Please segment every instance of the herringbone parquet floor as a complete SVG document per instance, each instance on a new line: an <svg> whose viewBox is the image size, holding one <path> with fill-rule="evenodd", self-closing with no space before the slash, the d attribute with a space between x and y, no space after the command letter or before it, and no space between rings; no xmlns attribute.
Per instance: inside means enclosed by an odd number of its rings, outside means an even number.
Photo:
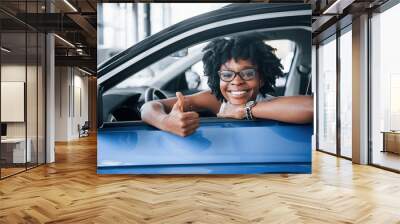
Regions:
<svg viewBox="0 0 400 224"><path fill-rule="evenodd" d="M96 174L96 138L90 137L67 144L56 144L56 163L40 167L4 180L0 181L0 223L172 223L211 223L215 224L226 223L382 223L400 223L400 175L368 166L352 165L350 161L336 158L316 151L313 155L313 175L241 175L219 176L150 176L106 175L101 176Z"/></svg>

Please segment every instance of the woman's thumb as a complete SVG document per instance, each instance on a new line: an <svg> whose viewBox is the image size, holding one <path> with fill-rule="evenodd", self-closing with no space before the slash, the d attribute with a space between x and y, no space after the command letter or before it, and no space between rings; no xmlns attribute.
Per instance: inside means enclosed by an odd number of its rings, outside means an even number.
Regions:
<svg viewBox="0 0 400 224"><path fill-rule="evenodd" d="M174 107L178 107L178 108L182 113L184 110L184 97L182 93L180 92L176 92L177 101L176 102L174 106Z"/></svg>

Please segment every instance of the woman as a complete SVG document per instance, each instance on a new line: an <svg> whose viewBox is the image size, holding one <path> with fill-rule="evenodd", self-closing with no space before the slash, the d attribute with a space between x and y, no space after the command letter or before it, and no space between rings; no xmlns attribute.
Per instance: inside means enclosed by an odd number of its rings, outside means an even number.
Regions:
<svg viewBox="0 0 400 224"><path fill-rule="evenodd" d="M149 102L143 105L141 112L142 120L147 123L163 130L182 136L191 135L199 126L199 114L195 111L206 110L211 111L221 118L250 119L270 119L284 122L297 123L310 123L313 118L313 97L307 96L273 97L267 93L273 93L276 78L282 75L282 65L274 53L274 49L265 43L255 35L244 35L228 39L222 38L213 41L204 48L205 53L203 57L204 71L208 78L208 84L211 90L197 93L192 95L184 96L178 91L176 98L172 98Z"/></svg>

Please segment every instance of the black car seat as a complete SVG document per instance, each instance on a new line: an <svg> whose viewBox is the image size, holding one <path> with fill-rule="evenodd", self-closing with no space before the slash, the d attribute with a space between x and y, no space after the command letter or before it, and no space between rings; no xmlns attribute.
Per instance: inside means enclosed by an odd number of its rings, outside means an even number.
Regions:
<svg viewBox="0 0 400 224"><path fill-rule="evenodd" d="M301 78L300 79L300 91L299 93L303 95L311 95L311 69L309 66L303 65L299 65L297 68L297 72L298 72Z"/></svg>

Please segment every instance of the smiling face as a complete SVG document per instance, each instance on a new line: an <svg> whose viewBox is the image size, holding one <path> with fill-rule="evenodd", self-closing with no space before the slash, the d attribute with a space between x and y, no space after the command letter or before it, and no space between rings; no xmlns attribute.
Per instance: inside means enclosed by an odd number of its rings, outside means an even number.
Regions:
<svg viewBox="0 0 400 224"><path fill-rule="evenodd" d="M226 82L220 79L220 90L225 99L232 104L244 104L251 100L255 100L260 88L263 84L262 80L260 80L260 76L257 71L256 77L252 79L247 81L243 80L239 75L236 75L234 79L230 82ZM248 60L239 59L236 61L233 59L229 59L226 63L221 65L220 70L221 71L227 70L236 72L237 73L245 69L254 68L256 67Z"/></svg>

